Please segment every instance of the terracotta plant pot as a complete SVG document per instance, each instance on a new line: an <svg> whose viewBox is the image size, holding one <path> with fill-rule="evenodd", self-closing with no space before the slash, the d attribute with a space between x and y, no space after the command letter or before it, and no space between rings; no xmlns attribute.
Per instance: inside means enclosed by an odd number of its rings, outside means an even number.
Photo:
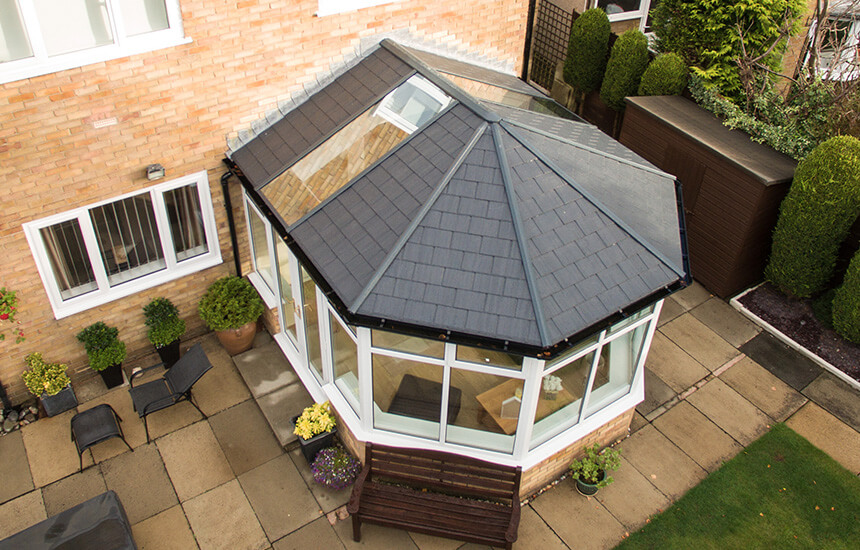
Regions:
<svg viewBox="0 0 860 550"><path fill-rule="evenodd" d="M180 359L180 339L177 338L176 340L160 348L155 348L166 369L170 368Z"/></svg>
<svg viewBox="0 0 860 550"><path fill-rule="evenodd" d="M252 347L256 332L257 324L255 320L237 329L233 329L221 331L216 331L216 335L222 345L231 357L232 356L245 351Z"/></svg>
<svg viewBox="0 0 860 550"><path fill-rule="evenodd" d="M124 380L121 363L106 368L98 372L102 378L107 388L110 389L123 384Z"/></svg>

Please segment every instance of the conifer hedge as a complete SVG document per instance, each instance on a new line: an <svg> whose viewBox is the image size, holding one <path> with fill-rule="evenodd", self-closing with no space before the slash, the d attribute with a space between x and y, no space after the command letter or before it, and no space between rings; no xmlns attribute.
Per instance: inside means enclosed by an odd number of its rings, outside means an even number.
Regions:
<svg viewBox="0 0 860 550"><path fill-rule="evenodd" d="M613 45L600 91L600 96L607 105L618 112L625 108L624 97L636 95L642 76L649 62L647 37L640 31L635 29L631 29L622 34Z"/></svg>
<svg viewBox="0 0 860 550"><path fill-rule="evenodd" d="M649 63L641 79L637 95L642 96L669 95L680 95L686 86L688 78L688 69L682 58L674 52L660 55Z"/></svg>
<svg viewBox="0 0 860 550"><path fill-rule="evenodd" d="M842 285L836 291L833 302L832 316L833 326L836 331L847 340L860 344L860 251L853 257L845 274Z"/></svg>
<svg viewBox="0 0 860 550"><path fill-rule="evenodd" d="M603 9L597 8L588 9L574 21L572 25L567 56L564 65L563 76L565 81L583 94L596 90L600 87L606 66L609 49L609 41L611 32L608 17Z"/></svg>
<svg viewBox="0 0 860 550"><path fill-rule="evenodd" d="M831 279L840 246L860 212L860 140L850 136L837 136L820 144L799 164L789 191L780 208L780 214L774 234L771 256L765 272L766 278L784 292L797 297L808 297L824 289Z"/></svg>

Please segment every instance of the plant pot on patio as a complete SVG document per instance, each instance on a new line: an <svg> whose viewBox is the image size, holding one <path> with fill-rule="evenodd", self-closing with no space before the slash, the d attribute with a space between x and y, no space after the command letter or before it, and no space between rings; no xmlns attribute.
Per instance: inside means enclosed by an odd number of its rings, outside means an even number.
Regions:
<svg viewBox="0 0 860 550"><path fill-rule="evenodd" d="M336 420L331 410L329 402L317 403L304 409L302 414L291 419L295 434L300 444L300 450L310 466L320 450L330 447L334 444L334 438L337 432L336 427Z"/></svg>
<svg viewBox="0 0 860 550"><path fill-rule="evenodd" d="M122 367L122 363L117 363L99 371L98 372L106 386L109 389L122 385L124 383L124 379Z"/></svg>
<svg viewBox="0 0 860 550"><path fill-rule="evenodd" d="M201 318L211 330L215 331L218 338L230 355L236 355L252 347L256 329L256 321L265 309L263 302L256 290L247 280L234 276L225 276L212 283L198 304L198 311Z"/></svg>
<svg viewBox="0 0 860 550"><path fill-rule="evenodd" d="M599 489L613 482L613 478L607 475L607 471L616 470L620 465L620 451L609 447L601 451L598 443L590 447L584 448L584 457L573 460L569 467L571 474L575 481L578 492L586 496L595 495Z"/></svg>
<svg viewBox="0 0 860 550"><path fill-rule="evenodd" d="M78 405L75 393L71 385L69 385L54 395L49 395L45 392L39 397L41 405L47 416L54 416L74 408Z"/></svg>
<svg viewBox="0 0 860 550"><path fill-rule="evenodd" d="M176 340L164 346L155 348L162 363L164 363L164 367L167 369L171 368L179 359L181 355L180 348L181 340L177 338Z"/></svg>
<svg viewBox="0 0 860 550"><path fill-rule="evenodd" d="M236 329L220 330L215 332L216 336L229 355L233 356L248 350L252 347L254 338L257 330L257 321L252 321Z"/></svg>
<svg viewBox="0 0 860 550"><path fill-rule="evenodd" d="M71 381L66 372L67 368L65 364L47 362L42 357L41 353L35 352L26 356L25 361L28 367L21 375L29 392L39 398L40 404L47 416L54 416L77 406L76 396L71 386Z"/></svg>
<svg viewBox="0 0 860 550"><path fill-rule="evenodd" d="M118 337L118 329L99 321L87 327L77 334L77 339L84 344L91 368L100 374L108 390L124 383L121 365L126 357L126 346Z"/></svg>
<svg viewBox="0 0 860 550"><path fill-rule="evenodd" d="M143 309L145 321L148 330L148 338L155 348L166 369L170 368L180 359L180 338L185 331L186 325L184 321L180 319L178 309L169 299L162 297L152 299Z"/></svg>

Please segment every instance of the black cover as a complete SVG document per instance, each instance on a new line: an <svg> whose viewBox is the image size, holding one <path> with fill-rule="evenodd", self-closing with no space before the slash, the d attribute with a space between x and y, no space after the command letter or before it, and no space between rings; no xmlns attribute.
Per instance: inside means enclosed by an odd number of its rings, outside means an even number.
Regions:
<svg viewBox="0 0 860 550"><path fill-rule="evenodd" d="M0 550L77 550L136 550L137 547L132 537L131 527L121 503L114 491L108 491L24 530L0 542Z"/></svg>

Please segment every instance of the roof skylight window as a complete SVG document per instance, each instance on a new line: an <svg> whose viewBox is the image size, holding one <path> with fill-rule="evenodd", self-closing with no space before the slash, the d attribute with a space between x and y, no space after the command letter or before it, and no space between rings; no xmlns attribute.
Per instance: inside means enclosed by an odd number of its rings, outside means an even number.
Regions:
<svg viewBox="0 0 860 550"><path fill-rule="evenodd" d="M404 131L410 134L430 120L433 116L446 107L451 100L447 95L424 78L416 74L391 92L382 100L375 114L383 117Z"/></svg>

